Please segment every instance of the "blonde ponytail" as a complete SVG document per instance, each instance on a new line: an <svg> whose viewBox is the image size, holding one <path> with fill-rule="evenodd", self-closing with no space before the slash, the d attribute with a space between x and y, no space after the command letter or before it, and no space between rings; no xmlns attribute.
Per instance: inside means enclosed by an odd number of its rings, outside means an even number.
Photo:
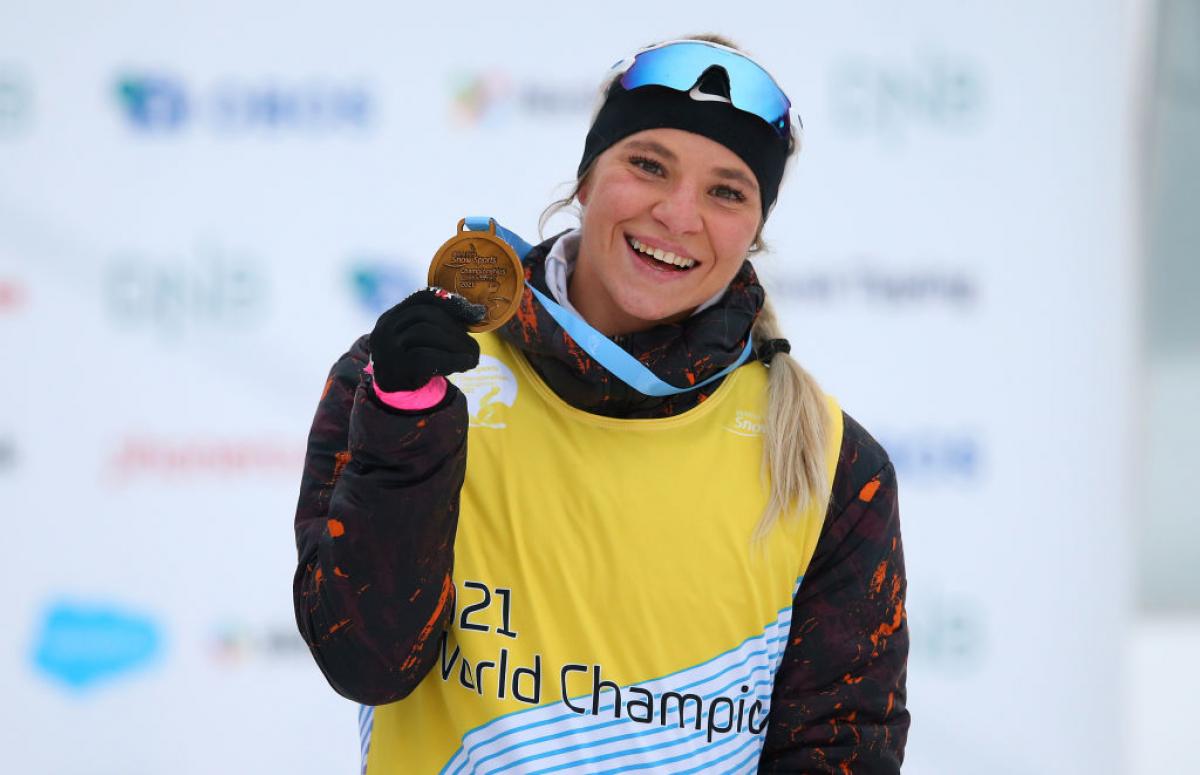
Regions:
<svg viewBox="0 0 1200 775"><path fill-rule="evenodd" d="M823 393L815 380L789 354L775 353L769 365L768 404L763 459L763 471L769 487L769 501L753 536L756 543L770 533L782 516L800 513L811 504L822 516L828 504L829 484L825 461L825 453L832 422ZM772 303L767 298L753 329L754 339L760 344L781 336Z"/></svg>

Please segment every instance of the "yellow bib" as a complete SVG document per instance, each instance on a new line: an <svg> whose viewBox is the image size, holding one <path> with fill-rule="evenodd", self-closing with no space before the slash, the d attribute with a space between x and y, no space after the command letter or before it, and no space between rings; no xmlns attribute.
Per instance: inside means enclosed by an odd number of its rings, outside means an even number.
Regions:
<svg viewBox="0 0 1200 775"><path fill-rule="evenodd" d="M813 552L825 517L813 509L775 529L762 546L750 540L768 499L761 465L767 389L767 370L756 362L737 369L709 399L678 417L624 421L590 414L563 403L539 378L520 353L493 335L482 335L480 365L452 379L467 397L470 416L467 468L455 548L456 610L437 665L408 698L390 705L363 709L361 720L367 775L406 773L624 772L660 768L676 773L713 769L754 772L765 732L774 676L786 644L794 595ZM842 439L841 412L829 398L835 425L825 457L831 479Z"/></svg>

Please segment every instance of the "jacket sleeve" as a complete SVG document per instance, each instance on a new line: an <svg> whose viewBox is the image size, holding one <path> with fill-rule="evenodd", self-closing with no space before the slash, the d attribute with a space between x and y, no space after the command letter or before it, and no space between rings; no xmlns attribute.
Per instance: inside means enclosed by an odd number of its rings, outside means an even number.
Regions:
<svg viewBox="0 0 1200 775"><path fill-rule="evenodd" d="M295 521L298 561L292 594L298 627L325 677L338 693L361 704L378 705L402 699L414 689L436 661L440 635L446 629L455 604L451 575L460 490L465 476L467 425L465 398L452 384L440 404L422 412L406 412L388 407L376 398L369 375L362 373L368 359L366 335L332 366L310 432Z"/></svg>
<svg viewBox="0 0 1200 775"><path fill-rule="evenodd" d="M899 525L895 472L884 450L848 415L827 517L813 558L796 597L789 639L775 682L767 734L758 772L889 775L900 772L910 719L906 706L906 669L909 643L905 609L906 582Z"/></svg>

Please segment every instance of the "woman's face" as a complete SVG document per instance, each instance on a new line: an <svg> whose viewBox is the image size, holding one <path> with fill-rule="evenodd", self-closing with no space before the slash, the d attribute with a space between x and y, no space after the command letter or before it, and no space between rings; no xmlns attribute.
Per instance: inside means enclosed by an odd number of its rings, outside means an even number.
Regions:
<svg viewBox="0 0 1200 775"><path fill-rule="evenodd" d="M591 325L609 336L643 330L657 324L683 320L698 306L727 286L740 268L757 233L762 211L756 179L745 163L728 148L703 136L677 129L649 129L630 136L606 150L597 159L578 195L583 208L580 252L568 289L571 302Z"/></svg>

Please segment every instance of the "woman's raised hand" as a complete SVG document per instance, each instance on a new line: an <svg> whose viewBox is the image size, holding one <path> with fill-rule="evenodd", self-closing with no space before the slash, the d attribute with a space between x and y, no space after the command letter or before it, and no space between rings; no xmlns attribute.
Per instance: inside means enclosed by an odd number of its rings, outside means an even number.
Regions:
<svg viewBox="0 0 1200 775"><path fill-rule="evenodd" d="M478 343L468 334L467 326L480 323L486 314L486 309L457 294L432 287L414 293L382 314L369 338L375 381L380 389L387 392L415 390L424 386L431 378L470 370L478 364L480 352Z"/></svg>

